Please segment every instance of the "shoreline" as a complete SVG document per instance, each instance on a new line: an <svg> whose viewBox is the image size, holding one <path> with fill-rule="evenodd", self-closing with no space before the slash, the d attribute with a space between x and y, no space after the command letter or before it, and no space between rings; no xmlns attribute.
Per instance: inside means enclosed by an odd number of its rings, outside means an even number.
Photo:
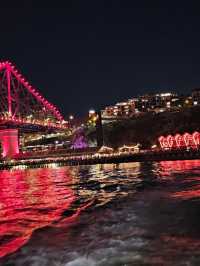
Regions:
<svg viewBox="0 0 200 266"><path fill-rule="evenodd" d="M40 167L43 165L54 164L66 165L70 166L83 165L108 164L115 164L133 162L151 162L168 161L185 160L189 160L200 159L200 150L168 150L170 151L142 152L130 154L119 154L115 153L111 155L109 154L96 155L96 154L89 155L85 154L77 156L70 156L66 154L66 156L51 157L37 158L20 159L10 160L5 160L0 163L0 170L6 169L10 169L18 166L23 168L30 167L34 168L36 167Z"/></svg>

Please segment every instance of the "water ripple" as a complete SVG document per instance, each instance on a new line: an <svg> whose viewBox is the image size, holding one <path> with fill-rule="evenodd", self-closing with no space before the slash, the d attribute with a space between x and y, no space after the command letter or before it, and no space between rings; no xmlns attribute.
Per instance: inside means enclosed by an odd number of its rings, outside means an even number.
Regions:
<svg viewBox="0 0 200 266"><path fill-rule="evenodd" d="M0 171L0 256L2 260L1 265L49 265L70 266L81 265L109 266L132 265L200 265L200 231L199 227L200 201L200 160L182 161L151 163L132 163L116 165L105 165L70 167L61 167L55 166L50 168L30 169L17 169L10 171Z"/></svg>

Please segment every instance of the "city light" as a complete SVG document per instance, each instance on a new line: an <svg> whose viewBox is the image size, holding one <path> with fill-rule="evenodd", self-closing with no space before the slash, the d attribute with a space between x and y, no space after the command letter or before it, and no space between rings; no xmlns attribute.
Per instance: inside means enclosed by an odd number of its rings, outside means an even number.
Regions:
<svg viewBox="0 0 200 266"><path fill-rule="evenodd" d="M94 115L95 114L95 110L94 109L90 109L89 111L89 115Z"/></svg>

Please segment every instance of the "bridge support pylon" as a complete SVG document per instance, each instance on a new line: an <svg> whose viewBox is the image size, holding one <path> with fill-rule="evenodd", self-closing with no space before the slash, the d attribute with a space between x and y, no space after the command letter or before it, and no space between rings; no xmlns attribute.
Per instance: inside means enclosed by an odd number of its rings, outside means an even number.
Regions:
<svg viewBox="0 0 200 266"><path fill-rule="evenodd" d="M12 158L19 153L19 148L18 133L18 129L3 129L1 130L0 131L0 140L2 147L2 156L5 158Z"/></svg>

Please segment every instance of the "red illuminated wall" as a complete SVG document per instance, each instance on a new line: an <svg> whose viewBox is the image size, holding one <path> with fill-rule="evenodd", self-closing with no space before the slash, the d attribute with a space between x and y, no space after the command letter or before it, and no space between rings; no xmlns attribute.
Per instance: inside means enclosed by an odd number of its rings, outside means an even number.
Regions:
<svg viewBox="0 0 200 266"><path fill-rule="evenodd" d="M2 156L4 157L8 157L12 158L15 155L19 153L18 133L18 130L16 129L6 129L4 130L0 130L0 139L2 147Z"/></svg>

